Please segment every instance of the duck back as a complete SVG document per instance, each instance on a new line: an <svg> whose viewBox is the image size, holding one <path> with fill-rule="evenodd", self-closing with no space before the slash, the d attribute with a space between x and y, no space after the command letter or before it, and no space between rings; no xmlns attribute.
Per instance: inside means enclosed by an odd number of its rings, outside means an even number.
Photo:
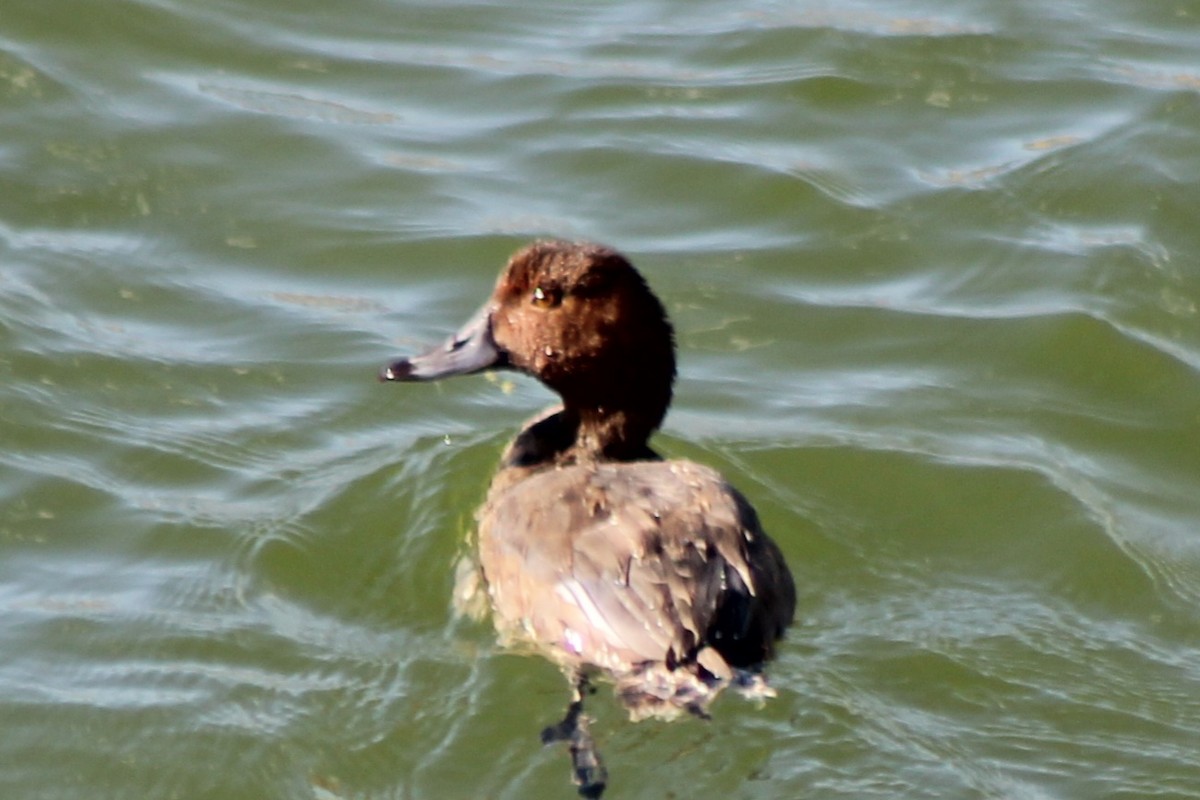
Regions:
<svg viewBox="0 0 1200 800"><path fill-rule="evenodd" d="M754 510L716 471L689 461L673 460L578 464L535 470L512 466L497 475L479 517L479 555L499 630L508 640L530 642L570 669L599 668L616 679L619 695L634 716L672 716L683 708L700 712L738 669L753 668L772 656L775 643L792 619L796 593L776 544L764 535Z"/></svg>

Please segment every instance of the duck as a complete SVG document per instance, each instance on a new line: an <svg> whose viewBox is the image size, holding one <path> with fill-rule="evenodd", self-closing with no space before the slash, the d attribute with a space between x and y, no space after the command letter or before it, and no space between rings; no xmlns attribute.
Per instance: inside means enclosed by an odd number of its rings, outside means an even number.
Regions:
<svg viewBox="0 0 1200 800"><path fill-rule="evenodd" d="M543 741L569 743L574 780L581 796L600 797L608 773L591 737L582 707L593 677L608 679L631 719L709 716L709 705L727 685L755 698L774 695L761 673L795 616L795 581L777 544L764 532L752 504L713 468L683 459L662 458L649 444L670 406L676 374L675 333L662 304L629 258L601 244L550 239L535 241L512 254L484 306L440 346L386 364L378 377L386 382L424 382L493 370L512 370L537 379L560 397L562 402L528 421L504 451L476 520L477 560L501 643L530 648L560 665L572 689L566 715L541 733Z"/></svg>

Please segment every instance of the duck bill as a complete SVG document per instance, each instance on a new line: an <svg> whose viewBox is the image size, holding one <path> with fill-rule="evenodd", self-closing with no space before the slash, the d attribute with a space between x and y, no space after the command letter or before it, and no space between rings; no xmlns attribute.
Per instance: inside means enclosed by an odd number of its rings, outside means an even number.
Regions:
<svg viewBox="0 0 1200 800"><path fill-rule="evenodd" d="M497 346L492 335L490 306L484 305L461 329L439 346L423 354L401 359L385 366L380 373L380 380L406 382L429 381L456 375L463 375L506 366L508 362L506 353Z"/></svg>

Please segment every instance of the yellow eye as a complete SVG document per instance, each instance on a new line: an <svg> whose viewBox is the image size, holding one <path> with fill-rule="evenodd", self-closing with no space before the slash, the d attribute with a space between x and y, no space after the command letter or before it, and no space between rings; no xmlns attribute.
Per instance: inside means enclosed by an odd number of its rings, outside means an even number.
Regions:
<svg viewBox="0 0 1200 800"><path fill-rule="evenodd" d="M534 306L541 308L552 308L557 306L561 303L562 297L561 290L555 287L548 287L538 286L533 290L532 297L532 302Z"/></svg>

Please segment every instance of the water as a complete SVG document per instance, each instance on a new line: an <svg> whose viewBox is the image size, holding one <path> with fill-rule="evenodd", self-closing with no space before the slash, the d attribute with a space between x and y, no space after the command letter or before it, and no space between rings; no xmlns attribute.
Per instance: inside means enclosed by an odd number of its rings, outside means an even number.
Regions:
<svg viewBox="0 0 1200 800"><path fill-rule="evenodd" d="M659 448L719 467L753 500L792 564L800 590L799 622L771 672L779 697L761 708L723 697L710 722L628 724L603 688L590 705L616 797L1200 798L1200 270L1194 210L1200 206L1200 8L1193 2L744 3L618 2L583 8L547 3L60 2L6 4L0 24L0 794L25 798L572 797L562 752L541 749L535 733L560 712L566 689L551 664L498 650L488 625L453 618L452 572L501 446L550 395L522 377L468 378L436 386L379 386L373 374L384 361L438 339L477 307L509 252L539 234L598 239L626 250L665 299L680 332L681 382Z"/></svg>

